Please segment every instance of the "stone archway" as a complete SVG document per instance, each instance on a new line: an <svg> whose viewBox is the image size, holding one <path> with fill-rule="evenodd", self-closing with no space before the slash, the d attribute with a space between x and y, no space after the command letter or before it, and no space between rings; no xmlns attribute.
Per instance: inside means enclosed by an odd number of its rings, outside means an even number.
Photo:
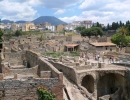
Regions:
<svg viewBox="0 0 130 100"><path fill-rule="evenodd" d="M83 77L81 84L82 86L86 88L88 92L93 93L94 91L94 79L92 75L85 75L87 76Z"/></svg>
<svg viewBox="0 0 130 100"><path fill-rule="evenodd" d="M110 95L115 94L116 99L112 99L115 100L122 100L121 94L122 96L122 94L125 90L126 81L124 77L122 75L115 73L111 73L107 74L101 77L98 82L97 87L97 92L98 90L97 94L98 98L106 95Z"/></svg>

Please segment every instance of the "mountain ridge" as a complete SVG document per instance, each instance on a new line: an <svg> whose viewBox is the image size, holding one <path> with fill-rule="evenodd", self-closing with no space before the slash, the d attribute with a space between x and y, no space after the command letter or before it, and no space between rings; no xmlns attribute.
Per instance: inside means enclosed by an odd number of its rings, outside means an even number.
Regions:
<svg viewBox="0 0 130 100"><path fill-rule="evenodd" d="M31 21L26 21L22 20L16 21L15 22L16 23L21 23L30 22L34 22L34 24L38 24L47 22L50 23L52 24L50 25L56 25L63 24L67 24L67 23L53 16L41 16ZM0 21L5 24L15 21L12 21L11 21L7 19L3 20Z"/></svg>

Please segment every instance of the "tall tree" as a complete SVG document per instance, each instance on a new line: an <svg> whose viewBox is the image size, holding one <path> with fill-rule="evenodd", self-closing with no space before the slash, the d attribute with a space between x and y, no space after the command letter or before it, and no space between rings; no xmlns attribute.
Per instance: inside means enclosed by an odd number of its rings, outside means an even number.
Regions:
<svg viewBox="0 0 130 100"><path fill-rule="evenodd" d="M121 41L121 47L124 46L124 39L127 34L127 29L125 27L121 27L119 30L119 34L120 32L122 36Z"/></svg>

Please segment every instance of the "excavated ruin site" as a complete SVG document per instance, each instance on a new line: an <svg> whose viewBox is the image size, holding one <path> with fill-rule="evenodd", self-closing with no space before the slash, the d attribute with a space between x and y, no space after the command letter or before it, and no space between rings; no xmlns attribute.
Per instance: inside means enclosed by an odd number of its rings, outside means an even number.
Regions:
<svg viewBox="0 0 130 100"><path fill-rule="evenodd" d="M38 36L33 35L28 37L29 36L14 37L8 41L5 39L1 44L1 53L0 59L1 63L0 68L0 100L38 100L37 88L41 86L46 88L52 93L56 94L56 100L130 100L130 70L129 63L123 63L129 58L129 54L123 52L116 52L115 45L107 42L105 38L99 38L96 42L95 39L91 39L91 41L78 35L72 37L72 36L66 37L68 36L51 36L49 35L47 39L43 41L38 41L37 38ZM62 52L62 54L58 57L47 56L47 52L54 53ZM77 52L80 54L77 56L72 56L72 52ZM108 57L114 56L113 62ZM99 54L100 58L96 58ZM95 44L95 42L98 43L100 44Z"/></svg>

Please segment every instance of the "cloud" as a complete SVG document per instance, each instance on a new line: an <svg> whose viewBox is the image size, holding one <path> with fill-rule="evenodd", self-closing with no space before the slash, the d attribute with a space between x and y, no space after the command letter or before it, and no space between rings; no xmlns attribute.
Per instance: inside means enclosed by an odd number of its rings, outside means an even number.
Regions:
<svg viewBox="0 0 130 100"><path fill-rule="evenodd" d="M74 5L82 1L83 0L41 0L43 4L44 7L49 8L59 8L57 9L62 8L62 9L68 6Z"/></svg>
<svg viewBox="0 0 130 100"><path fill-rule="evenodd" d="M82 1L83 0L11 0L11 2L16 2L23 3L27 3L33 6L39 6L39 5L46 8L51 8L49 9L53 8L51 9L55 8L59 8L57 9L62 8L62 9L68 6L76 4Z"/></svg>
<svg viewBox="0 0 130 100"><path fill-rule="evenodd" d="M91 11L84 11L78 16L75 15L75 16L68 17L64 17L60 18L62 17L58 18L68 23L70 23L74 21L79 21L88 20L92 20L92 22L99 22L106 25L109 23L116 22L122 20L120 21L124 22L130 18L130 14L126 11L121 13L120 12L106 11L108 12L104 11L101 11L103 12L93 10Z"/></svg>
<svg viewBox="0 0 130 100"><path fill-rule="evenodd" d="M0 10L2 18L3 19L8 19L16 21L17 20L30 20L28 19L32 20L37 12L37 11L32 8L32 7L25 3L21 3L17 2L13 3L15 2L11 2L8 0L3 0L5 1L1 1L0 4Z"/></svg>
<svg viewBox="0 0 130 100"><path fill-rule="evenodd" d="M129 8L130 6L130 0L110 0L106 1L100 0L85 0L79 5L79 9L83 10L82 11L82 12L79 16L75 15L70 17L63 17L61 18L60 16L60 19L66 22L72 22L77 20L81 21L82 20L92 20L93 22L97 22L104 23L106 26L108 22L109 23L116 22L122 20L120 21L125 22L130 19L130 12L129 14L130 10Z"/></svg>
<svg viewBox="0 0 130 100"><path fill-rule="evenodd" d="M63 9L60 9L54 13L57 15L62 14L67 10Z"/></svg>

